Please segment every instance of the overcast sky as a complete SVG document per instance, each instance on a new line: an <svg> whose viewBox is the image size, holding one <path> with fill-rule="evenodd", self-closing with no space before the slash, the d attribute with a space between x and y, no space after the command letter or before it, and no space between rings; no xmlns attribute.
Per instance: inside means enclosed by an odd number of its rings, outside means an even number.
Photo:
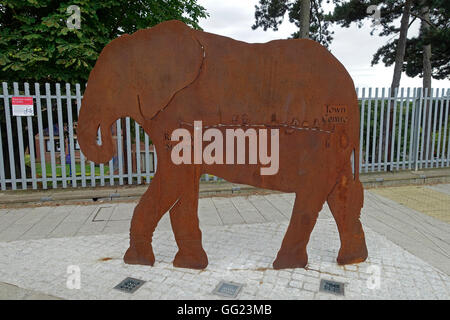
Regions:
<svg viewBox="0 0 450 320"><path fill-rule="evenodd" d="M333 41L330 47L332 53L340 60L350 73L357 87L386 87L390 86L392 79L393 67L386 68L382 63L372 67L370 63L373 55L379 47L385 44L389 37L379 37L376 32L372 37L370 33L372 21L368 20L360 30L355 24L348 28L342 28L338 26L332 26L335 32ZM255 6L260 1L256 0L198 0L198 3L205 7L210 15L209 19L201 20L200 25L205 31L252 43L259 42L266 42L271 40L287 38L298 29L286 19L277 32L270 30L264 31L260 28L252 31L251 27L255 21L254 16ZM418 77L409 79L403 72L401 82L401 87L422 87L422 79ZM431 85L435 88L450 88L450 80L433 80ZM419 24L417 20L411 27L410 34L414 35L418 33Z"/></svg>

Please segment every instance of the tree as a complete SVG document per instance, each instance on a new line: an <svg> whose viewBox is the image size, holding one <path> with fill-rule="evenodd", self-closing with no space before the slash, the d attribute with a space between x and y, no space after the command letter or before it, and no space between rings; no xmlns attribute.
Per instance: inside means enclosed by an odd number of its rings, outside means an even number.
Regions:
<svg viewBox="0 0 450 320"><path fill-rule="evenodd" d="M318 42L327 47L331 43L333 33L329 29L330 22L325 20L325 14L322 8L322 0L259 0L259 5L255 6L255 23L252 27L253 31L261 26L265 32L268 28L277 31L280 24L283 23L285 15L288 11L289 21L297 26L299 30L291 35L292 38L309 38Z"/></svg>
<svg viewBox="0 0 450 320"><path fill-rule="evenodd" d="M381 29L380 36L392 36L388 43L378 49L372 60L372 65L379 63L380 59L388 66L394 65L394 70L391 87L391 96L395 96L395 89L399 87L402 72L406 70L407 76L414 76L419 75L423 76L423 89L427 88L429 95L431 90L431 79L434 67L439 77L444 77L449 68L450 53L447 49L449 41L448 34L449 3L442 0L390 0L381 2L377 0L352 0L338 4L332 15L327 17L332 21L347 27L354 21L361 27L363 21L367 16L366 10L369 5L379 5L381 9L381 17L380 21ZM408 29L416 19L420 19L421 25L419 37L411 39L407 38ZM383 153L386 146L388 149L388 158L390 158L392 135L392 127L391 125L387 145L383 147ZM431 43L433 39L437 46L437 54L431 52L432 48ZM401 16L400 28L396 27L394 23ZM391 124L393 120L393 109L391 104L391 113L389 117ZM412 21L408 22L411 15L413 17ZM430 143L425 140L425 144ZM427 113L424 117L428 117Z"/></svg>
<svg viewBox="0 0 450 320"><path fill-rule="evenodd" d="M424 27L417 37L406 38L406 43L404 60L400 71L405 71L408 76L413 77L418 76L423 77L423 48L425 44L431 44L432 54L430 58L432 78L439 79L449 78L450 72L450 1L442 0L412 0L410 14L411 18L408 24L408 29L416 19L421 21L421 25L425 24L429 27ZM332 14L325 18L346 28L352 23L356 23L360 27L365 19L370 18L366 11L369 5L378 5L381 11L380 25L381 29L380 36L391 36L387 43L378 49L372 60L372 65L382 62L387 66L394 65L398 57L397 54L403 50L397 47L401 37L402 27L398 28L394 25L394 21L404 14L408 1L392 0L386 1L363 0L340 1ZM423 6L429 6L429 20L422 14ZM398 76L399 69L394 67L395 71L393 78ZM370 34L374 34L374 28Z"/></svg>
<svg viewBox="0 0 450 320"><path fill-rule="evenodd" d="M85 82L100 52L107 43L124 33L132 33L139 29L151 27L163 21L174 19L180 20L199 30L198 19L207 17L207 13L203 7L197 4L197 0L144 0L140 1L124 0L75 0L67 1L45 0L36 1L10 0L4 0L0 6L0 81L23 81L54 82L58 81L69 82ZM81 29L69 29L66 23L70 15L67 10L70 5L77 5L81 10Z"/></svg>
<svg viewBox="0 0 450 320"><path fill-rule="evenodd" d="M372 61L372 65L378 63L384 52L388 48L391 54L389 61L382 60L388 66L394 64L394 71L391 84L391 91L394 95L394 89L399 87L402 72L404 69L404 59L405 55L408 29L410 25L409 22L413 0L389 0L385 1L375 0L351 0L346 2L340 1L335 8L334 12L326 17L327 19L344 27L349 27L352 23L356 23L358 27L361 27L365 19L369 19L368 8L373 5L378 6L381 12L380 15L379 25L381 29L379 36L392 36L388 44L382 47L376 52ZM394 25L394 21L401 17L401 23L399 28ZM376 24L370 33L373 35L376 28Z"/></svg>

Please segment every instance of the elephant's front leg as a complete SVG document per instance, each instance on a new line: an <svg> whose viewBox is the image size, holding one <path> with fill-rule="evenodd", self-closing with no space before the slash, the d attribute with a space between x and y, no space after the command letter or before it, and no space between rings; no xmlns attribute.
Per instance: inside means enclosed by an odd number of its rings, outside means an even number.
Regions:
<svg viewBox="0 0 450 320"><path fill-rule="evenodd" d="M153 265L155 260L151 244L153 233L157 225L161 218L175 202L178 196L177 185L175 179L163 179L165 171L168 169L161 165L158 170L148 189L144 194L135 209L131 223L130 232L130 245L124 257L124 262L130 264Z"/></svg>
<svg viewBox="0 0 450 320"><path fill-rule="evenodd" d="M199 227L198 210L199 176L193 169L186 173L186 177L180 180L184 182L186 187L175 205L170 210L170 217L173 230L179 250L176 255L173 264L176 267L198 269L204 269L208 264L207 256L202 246L202 235Z"/></svg>
<svg viewBox="0 0 450 320"><path fill-rule="evenodd" d="M307 265L308 259L306 247L315 224L320 210L325 200L316 196L311 196L311 190L304 189L304 192L297 192L291 219L276 259L273 264L274 269L293 268L303 268Z"/></svg>

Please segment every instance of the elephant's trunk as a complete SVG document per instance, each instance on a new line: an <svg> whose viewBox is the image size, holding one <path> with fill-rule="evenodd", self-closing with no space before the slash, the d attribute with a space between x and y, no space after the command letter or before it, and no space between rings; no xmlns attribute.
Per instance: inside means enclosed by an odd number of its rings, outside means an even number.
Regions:
<svg viewBox="0 0 450 320"><path fill-rule="evenodd" d="M93 110L87 101L83 99L83 104L79 115L77 133L78 140L82 153L90 160L96 163L107 163L114 155L114 149L111 128L111 124L105 122L105 121L99 118L103 116L100 112ZM97 135L99 127L101 134L101 143L100 145Z"/></svg>

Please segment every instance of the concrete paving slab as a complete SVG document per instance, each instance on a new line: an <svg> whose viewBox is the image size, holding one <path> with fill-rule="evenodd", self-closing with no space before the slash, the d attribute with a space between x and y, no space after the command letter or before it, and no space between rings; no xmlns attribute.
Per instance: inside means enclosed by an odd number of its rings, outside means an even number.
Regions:
<svg viewBox="0 0 450 320"><path fill-rule="evenodd" d="M261 215L257 209L246 199L242 197L232 197L230 199L233 204L245 222L249 224L254 223L258 223L267 222L263 215Z"/></svg>
<svg viewBox="0 0 450 320"><path fill-rule="evenodd" d="M30 290L24 289L14 285L6 283L0 283L0 300L61 300L61 298L56 297L44 294Z"/></svg>
<svg viewBox="0 0 450 320"><path fill-rule="evenodd" d="M446 223L423 214L370 191L365 191L365 205L361 218L363 224L375 230L403 248L428 262L435 267L441 270L447 274L450 274L450 224Z"/></svg>
<svg viewBox="0 0 450 320"><path fill-rule="evenodd" d="M35 225L33 224L12 224L0 233L0 242L14 241L18 239L30 229Z"/></svg>
<svg viewBox="0 0 450 320"><path fill-rule="evenodd" d="M450 184L437 184L439 185L434 185L428 186L426 187L436 191L444 193L448 195L450 195Z"/></svg>
<svg viewBox="0 0 450 320"><path fill-rule="evenodd" d="M220 218L224 225L237 224L241 224L245 222L245 221L239 213L238 211L229 198L212 198L212 201L215 206Z"/></svg>
<svg viewBox="0 0 450 320"><path fill-rule="evenodd" d="M435 190L430 188L419 186L407 186L405 187L398 187L374 189L372 192L394 201L407 207L431 216L446 222L450 223L450 195Z"/></svg>
<svg viewBox="0 0 450 320"><path fill-rule="evenodd" d="M293 207L293 203L288 201L278 194L269 194L264 196L268 202L272 204L285 218L290 219L290 217L292 213Z"/></svg>
<svg viewBox="0 0 450 320"><path fill-rule="evenodd" d="M264 197L262 196L249 196L248 199L252 204L266 220L267 221L285 221L287 218L270 202Z"/></svg>
<svg viewBox="0 0 450 320"><path fill-rule="evenodd" d="M135 202L131 203L118 203L110 218L110 220L114 221L117 220L131 220L136 204Z"/></svg>

